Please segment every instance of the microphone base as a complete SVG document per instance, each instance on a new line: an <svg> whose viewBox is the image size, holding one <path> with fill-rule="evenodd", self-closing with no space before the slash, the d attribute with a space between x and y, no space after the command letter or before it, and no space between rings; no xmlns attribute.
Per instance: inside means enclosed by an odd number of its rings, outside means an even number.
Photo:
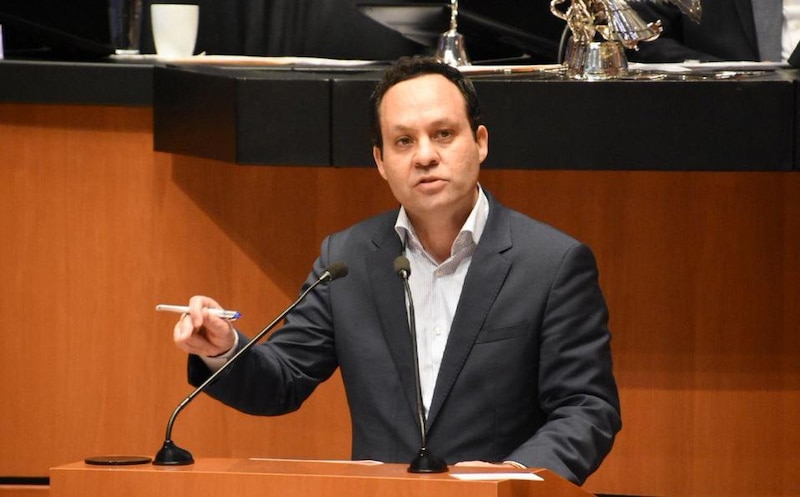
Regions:
<svg viewBox="0 0 800 497"><path fill-rule="evenodd" d="M189 465L195 463L192 454L188 451L177 446L171 440L167 439L153 460L153 465L166 465L170 466L175 465Z"/></svg>
<svg viewBox="0 0 800 497"><path fill-rule="evenodd" d="M417 455L411 463L407 471L410 473L442 473L448 471L448 467L444 460L436 456L429 453L426 447L422 447L419 451Z"/></svg>

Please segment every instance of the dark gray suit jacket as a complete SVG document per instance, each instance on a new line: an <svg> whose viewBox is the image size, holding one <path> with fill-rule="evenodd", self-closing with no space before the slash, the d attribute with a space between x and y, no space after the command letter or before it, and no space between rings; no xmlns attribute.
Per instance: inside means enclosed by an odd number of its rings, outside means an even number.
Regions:
<svg viewBox="0 0 800 497"><path fill-rule="evenodd" d="M531 467L546 467L580 484L605 458L621 425L618 394L612 371L606 306L600 290L594 256L586 246L552 228L506 208L487 194L491 203L487 225L472 260L445 351L427 421L429 451L451 463L466 460L514 460ZM306 285L313 281L334 261L343 261L349 266L349 275L317 289L286 319L287 323L264 344L257 345L208 390L210 395L246 413L276 415L296 410L319 383L330 377L337 367L341 368L353 425L352 458L409 463L420 447L416 416L412 351L402 283L393 270L393 261L403 250L394 228L396 210L368 220L327 238ZM195 357L190 358L190 382L197 384L209 375L202 361Z"/></svg>
<svg viewBox="0 0 800 497"><path fill-rule="evenodd" d="M665 30L656 41L639 43L639 51L628 51L629 60L644 62L682 62L686 60L717 61L724 60L761 61L755 20L751 0L702 0L702 22L697 24L681 14L674 6L656 5L637 2L630 5L647 21L661 19Z"/></svg>

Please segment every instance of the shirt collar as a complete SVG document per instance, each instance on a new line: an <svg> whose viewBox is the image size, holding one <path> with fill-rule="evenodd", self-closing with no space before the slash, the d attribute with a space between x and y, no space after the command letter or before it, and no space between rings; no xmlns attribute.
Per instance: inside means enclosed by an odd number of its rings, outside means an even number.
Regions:
<svg viewBox="0 0 800 497"><path fill-rule="evenodd" d="M481 186L478 185L479 194L478 199L456 238L454 241L454 246L468 236L476 247L483 233L488 218L489 208L489 204L488 199ZM401 206L395 225L395 230L404 246L411 244L421 248L421 245L405 209Z"/></svg>

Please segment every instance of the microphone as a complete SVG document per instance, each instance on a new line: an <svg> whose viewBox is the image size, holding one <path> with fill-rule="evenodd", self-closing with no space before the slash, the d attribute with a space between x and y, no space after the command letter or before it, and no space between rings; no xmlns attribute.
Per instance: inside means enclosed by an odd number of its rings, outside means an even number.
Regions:
<svg viewBox="0 0 800 497"><path fill-rule="evenodd" d="M190 452L174 444L171 438L173 426L177 416L196 396L204 390L236 361L241 356L268 333L311 292L314 288L323 283L328 283L336 279L346 276L348 272L347 266L342 262L335 262L326 268L320 277L315 281L289 306L285 310L227 361L222 367L215 372L182 401L173 412L169 420L163 445L153 460L153 465L186 465L193 464L194 460Z"/></svg>
<svg viewBox="0 0 800 497"><path fill-rule="evenodd" d="M430 453L427 446L424 412L419 371L419 362L417 346L417 337L413 301L408 279L411 273L409 260L403 256L398 256L394 261L394 271L403 281L405 291L408 302L408 312L414 364L414 375L416 395L416 405L417 415L420 432L421 446L416 456L409 465L408 472L413 473L439 473L448 471L448 467L444 460Z"/></svg>

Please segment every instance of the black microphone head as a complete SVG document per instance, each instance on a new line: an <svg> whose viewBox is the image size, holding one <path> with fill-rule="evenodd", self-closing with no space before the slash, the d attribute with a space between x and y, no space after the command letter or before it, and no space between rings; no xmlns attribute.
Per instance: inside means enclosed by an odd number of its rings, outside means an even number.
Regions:
<svg viewBox="0 0 800 497"><path fill-rule="evenodd" d="M328 275L327 281L331 281L345 276L348 274L348 268L346 264L340 261L337 261L328 266L325 271Z"/></svg>
<svg viewBox="0 0 800 497"><path fill-rule="evenodd" d="M403 278L408 278L411 272L409 260L404 256L401 255L394 259L394 269L397 275Z"/></svg>

